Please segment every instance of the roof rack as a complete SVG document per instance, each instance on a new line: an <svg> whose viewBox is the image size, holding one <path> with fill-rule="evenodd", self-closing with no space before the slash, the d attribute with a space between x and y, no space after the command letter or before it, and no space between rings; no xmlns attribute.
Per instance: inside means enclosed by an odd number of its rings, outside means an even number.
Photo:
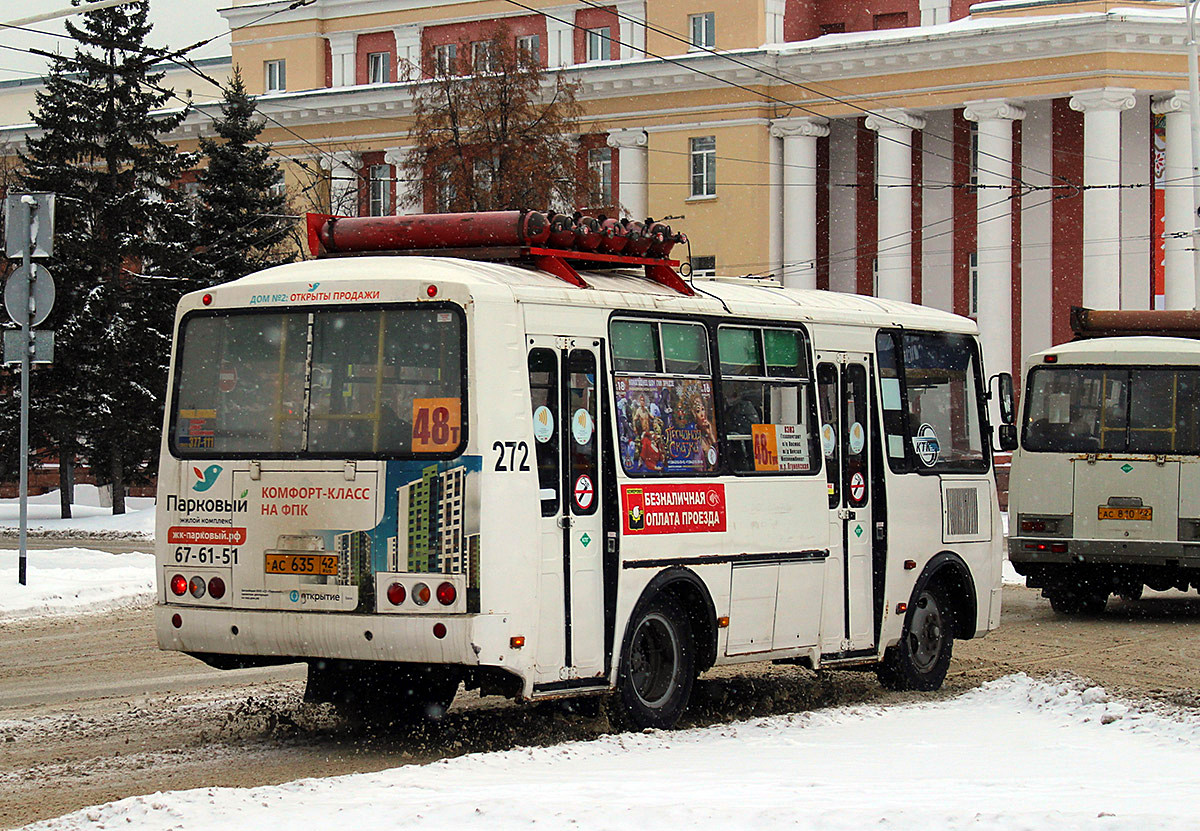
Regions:
<svg viewBox="0 0 1200 831"><path fill-rule="evenodd" d="M1077 339L1086 339L1119 336L1156 336L1200 338L1200 311L1194 310L1096 310L1080 307L1072 307L1070 315L1071 328Z"/></svg>
<svg viewBox="0 0 1200 831"><path fill-rule="evenodd" d="M523 210L371 217L343 217L309 213L307 222L310 250L317 258L374 254L445 256L479 260L525 262L578 288L591 288L573 264L586 263L590 269L643 267L645 278L687 296L694 296L694 290L675 270L680 261L667 258L674 245L687 242L685 234L673 232L667 224L650 220L644 222Z"/></svg>

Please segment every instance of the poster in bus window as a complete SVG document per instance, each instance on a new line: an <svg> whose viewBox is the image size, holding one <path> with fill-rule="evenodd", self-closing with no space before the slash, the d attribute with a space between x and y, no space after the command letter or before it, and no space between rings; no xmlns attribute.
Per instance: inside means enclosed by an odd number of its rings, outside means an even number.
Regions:
<svg viewBox="0 0 1200 831"><path fill-rule="evenodd" d="M711 380L703 379L672 379L632 376L615 378L615 392L622 460L625 472L655 474L694 473L715 470L719 461Z"/></svg>

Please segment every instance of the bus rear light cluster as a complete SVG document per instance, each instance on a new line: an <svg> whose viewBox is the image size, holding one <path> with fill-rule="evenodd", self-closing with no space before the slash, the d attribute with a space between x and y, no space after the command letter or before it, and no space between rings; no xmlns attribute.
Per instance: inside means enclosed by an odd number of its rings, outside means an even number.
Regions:
<svg viewBox="0 0 1200 831"><path fill-rule="evenodd" d="M428 584L421 582L414 584L410 590L406 590L405 586L398 582L391 583L386 590L386 596L391 606L402 606L410 597L413 604L419 607L425 607L435 597L441 606L451 606L456 602L458 594L457 588L449 581L438 584L436 590L432 590Z"/></svg>
<svg viewBox="0 0 1200 831"><path fill-rule="evenodd" d="M1067 543L1025 543L1024 550L1047 552L1062 554L1068 552L1068 547Z"/></svg>
<svg viewBox="0 0 1200 831"><path fill-rule="evenodd" d="M175 574L170 581L170 592L178 598L188 594L197 599L203 598L206 594L217 600L223 598L226 592L226 586L224 581L220 576L215 576L207 580L199 575L194 576L189 580L181 574Z"/></svg>

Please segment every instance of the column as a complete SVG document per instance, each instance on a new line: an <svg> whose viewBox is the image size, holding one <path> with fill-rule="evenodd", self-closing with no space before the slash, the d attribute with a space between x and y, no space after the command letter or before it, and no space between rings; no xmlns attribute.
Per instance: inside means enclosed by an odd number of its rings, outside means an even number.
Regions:
<svg viewBox="0 0 1200 831"><path fill-rule="evenodd" d="M359 212L359 180L360 154L353 152L337 152L321 157L321 167L330 173L330 212L335 215L344 216L357 216Z"/></svg>
<svg viewBox="0 0 1200 831"><path fill-rule="evenodd" d="M416 183L408 181L414 174L405 168L409 155L412 151L413 147L401 147L387 150L384 155L384 162L395 167L394 195L395 199L395 215L409 215L422 213L420 181Z"/></svg>
<svg viewBox="0 0 1200 831"><path fill-rule="evenodd" d="M765 19L764 44L784 43L784 30L785 0L765 0Z"/></svg>
<svg viewBox="0 0 1200 831"><path fill-rule="evenodd" d="M902 110L887 110L869 115L865 120L866 127L877 133L877 157L876 180L878 188L877 208L878 212L878 279L877 296L912 303L912 226L911 217L912 129L923 129L925 122L921 116Z"/></svg>
<svg viewBox="0 0 1200 831"><path fill-rule="evenodd" d="M783 267L781 280L786 287L814 289L816 285L816 185L817 139L830 134L828 120L807 118L774 119L771 124L771 136L783 140L782 157Z"/></svg>
<svg viewBox="0 0 1200 831"><path fill-rule="evenodd" d="M1090 308L1120 309L1120 139L1121 112L1135 105L1134 90L1122 88L1099 88L1074 93L1070 100L1070 108L1084 113L1084 146L1083 305Z"/></svg>
<svg viewBox="0 0 1200 831"><path fill-rule="evenodd" d="M832 121L830 125L829 177L830 237L829 273L831 290L852 293L856 293L856 273L858 236L857 229L858 210L857 199L857 118L840 118Z"/></svg>
<svg viewBox="0 0 1200 831"><path fill-rule="evenodd" d="M927 113L927 124L923 132L923 146L929 150L923 158L923 180L932 186L925 187L922 196L921 238L922 252L922 304L948 311L953 311L953 262L954 217L953 204L954 188L938 186L954 181L953 155L954 110L942 110Z"/></svg>
<svg viewBox="0 0 1200 831"><path fill-rule="evenodd" d="M950 0L920 0L919 6L920 10L920 21L922 26L933 25L949 22L950 18L951 4Z"/></svg>
<svg viewBox="0 0 1200 831"><path fill-rule="evenodd" d="M645 58L646 8L646 0L633 0L633 2L619 2L614 6L619 18L619 60L639 60Z"/></svg>
<svg viewBox="0 0 1200 831"><path fill-rule="evenodd" d="M609 130L607 144L618 149L618 199L626 215L640 222L649 215L648 194L648 138L646 132L640 128Z"/></svg>
<svg viewBox="0 0 1200 831"><path fill-rule="evenodd" d="M546 15L547 39L546 64L548 68L571 66L574 62L574 28L570 19L574 12L570 9L565 9Z"/></svg>
<svg viewBox="0 0 1200 831"><path fill-rule="evenodd" d="M977 239L976 244L978 321L986 373L1013 371L1012 350L1012 301L1013 157L1012 122L1026 115L1021 107L1001 99L966 102L963 117L977 123Z"/></svg>
<svg viewBox="0 0 1200 831"><path fill-rule="evenodd" d="M327 35L331 50L332 68L332 87L354 86L356 79L356 67L355 63L357 34L352 32L337 32Z"/></svg>
<svg viewBox="0 0 1200 831"><path fill-rule="evenodd" d="M1187 91L1178 91L1170 95L1154 99L1152 109L1155 114L1166 114L1165 204L1164 238L1165 258L1165 304L1168 309L1194 309L1195 294L1192 246L1195 241L1189 236L1197 223L1193 214L1191 182L1192 168L1190 135L1191 123Z"/></svg>
<svg viewBox="0 0 1200 831"><path fill-rule="evenodd" d="M396 45L396 79L401 82L408 80L417 80L421 78L420 66L421 62L421 27L416 24L406 24L393 28Z"/></svg>

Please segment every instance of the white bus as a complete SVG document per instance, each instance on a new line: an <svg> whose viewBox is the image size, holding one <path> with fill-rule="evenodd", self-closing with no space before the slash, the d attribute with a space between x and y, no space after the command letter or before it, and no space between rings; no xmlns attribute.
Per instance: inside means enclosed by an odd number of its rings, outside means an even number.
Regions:
<svg viewBox="0 0 1200 831"><path fill-rule="evenodd" d="M521 247L456 250L457 257L361 255L363 250L401 245L404 228L444 228L445 217L330 220L317 236L340 254L271 269L181 299L157 490L158 643L221 667L304 661L309 664L308 695L397 717L445 709L460 685L524 700L615 693L628 724L667 727L680 718L697 674L715 665L786 659L812 668L877 667L881 680L895 688L936 689L946 676L953 640L979 637L999 624L1003 542L992 467L986 384L973 321L927 308L852 295L786 289L770 280L716 278L684 282L661 260ZM442 248L459 238L452 232L432 235Z"/></svg>
<svg viewBox="0 0 1200 831"><path fill-rule="evenodd" d="M1142 336L1099 336L1057 346L1032 355L1027 362L1020 448L1012 457L1009 558L1030 587L1041 588L1055 611L1064 614L1098 614L1113 593L1136 600L1146 585L1155 590L1200 588L1200 342L1186 337ZM1076 330L1089 337L1097 332L1152 331L1180 314L1078 311L1075 316Z"/></svg>

